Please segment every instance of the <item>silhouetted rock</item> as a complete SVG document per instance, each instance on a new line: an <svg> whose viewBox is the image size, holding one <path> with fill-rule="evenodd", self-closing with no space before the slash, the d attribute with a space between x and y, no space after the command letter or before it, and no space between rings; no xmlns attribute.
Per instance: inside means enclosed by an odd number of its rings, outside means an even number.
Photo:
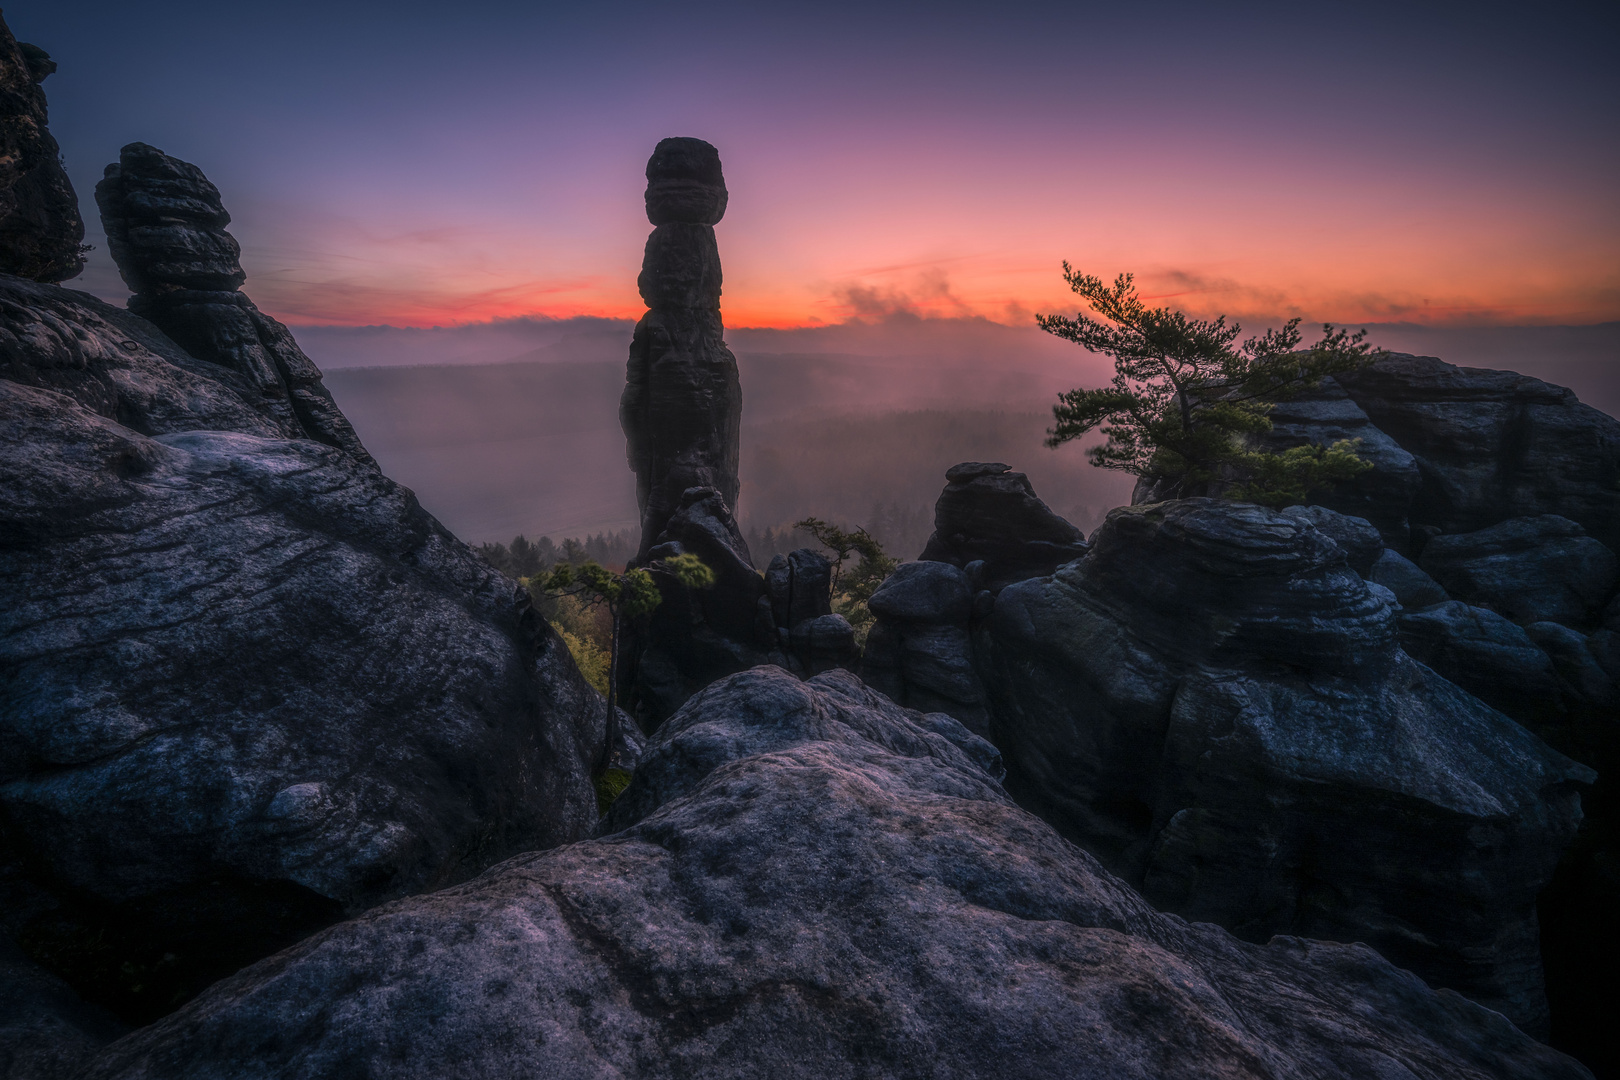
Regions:
<svg viewBox="0 0 1620 1080"><path fill-rule="evenodd" d="M88 1080L253 1075L517 1078L537 1076L892 1077L1319 1077L1578 1078L1589 1074L1492 1013L1448 991L1434 992L1363 947L1280 938L1261 946L1157 912L1046 825L1014 806L977 760L993 750L947 719L907 713L837 671L804 683L770 667L735 676L707 689L665 725L609 820L619 834L513 860L474 882L367 913L221 983L180 1012L109 1047L87 1073Z"/></svg>
<svg viewBox="0 0 1620 1080"><path fill-rule="evenodd" d="M77 1076L94 1053L127 1030L108 1013L82 1002L67 985L31 962L4 934L0 932L0 1077L4 1080L69 1080Z"/></svg>
<svg viewBox="0 0 1620 1080"><path fill-rule="evenodd" d="M1572 694L1591 706L1608 710L1620 707L1620 697L1614 681L1595 656L1585 636L1567 626L1555 622L1545 621L1532 623L1525 628L1526 635L1551 659L1553 667Z"/></svg>
<svg viewBox="0 0 1620 1080"><path fill-rule="evenodd" d="M801 622L831 614L830 598L832 567L829 559L813 549L801 548L787 554L774 556L765 573L774 623L779 628L789 631Z"/></svg>
<svg viewBox="0 0 1620 1080"><path fill-rule="evenodd" d="M60 149L48 129L46 99L41 84L58 66L37 46L16 42L6 24L0 19L0 272L43 282L60 282L77 276L82 270L84 228L75 192L61 162Z"/></svg>
<svg viewBox="0 0 1620 1080"><path fill-rule="evenodd" d="M725 196L718 155L712 146L695 139L667 139L660 142L648 164L647 214L657 227L648 240L638 287L650 310L635 327L620 415L627 440L629 464L638 477L638 503L642 516L642 559L657 542L686 489L703 486L719 492L729 513L734 511L739 490L737 477L742 399L735 358L725 344L720 313L721 269L713 227L724 211Z"/></svg>
<svg viewBox="0 0 1620 1080"><path fill-rule="evenodd" d="M1572 626L1595 626L1620 577L1620 560L1574 521L1551 514L1509 520L1475 532L1436 536L1425 545L1419 563L1452 597L1477 606L1487 606L1522 624L1549 620Z"/></svg>
<svg viewBox="0 0 1620 1080"><path fill-rule="evenodd" d="M659 551L711 549L721 563L716 588L696 595L662 580L663 603L645 627L627 627L622 685L626 701L646 728L655 727L694 692L718 678L767 660L781 645L767 605L763 618L758 606L765 591L735 521L742 400L736 361L724 342L719 303L723 275L712 225L724 214L726 193L717 150L699 139L661 140L647 166L646 212L656 228L648 239L638 288L649 309L634 331L620 411L629 464L636 474L642 536L636 562L644 565Z"/></svg>
<svg viewBox="0 0 1620 1080"><path fill-rule="evenodd" d="M1085 559L1003 590L977 633L979 665L990 689L994 739L1006 756L1014 791L1166 909L1261 942L1279 933L1368 943L1396 963L1498 1009L1529 1029L1546 1029L1534 914L1536 896L1581 821L1578 787L1594 777L1511 721L1411 660L1399 647L1393 608L1346 564L1342 548L1299 518L1248 505L1199 499L1114 510Z"/></svg>
<svg viewBox="0 0 1620 1080"><path fill-rule="evenodd" d="M242 373L188 356L144 320L78 293L8 277L0 280L0 693L0 929L82 993L130 1018L151 1019L208 982L343 916L382 901L466 878L511 853L578 839L597 817L589 766L601 748L605 710L526 596L418 507L411 494L347 452L286 433Z"/></svg>
<svg viewBox="0 0 1620 1080"><path fill-rule="evenodd" d="M1450 598L1444 589L1415 564L1395 551L1386 548L1377 558L1367 575L1368 580L1389 589L1403 608L1414 610L1445 602Z"/></svg>
<svg viewBox="0 0 1620 1080"><path fill-rule="evenodd" d="M989 732L985 692L976 671L969 629L973 595L967 573L946 562L920 561L901 564L870 598L869 607L875 617L862 661L861 678L897 702L922 711L947 713L981 736Z"/></svg>
<svg viewBox="0 0 1620 1080"><path fill-rule="evenodd" d="M979 562L972 574L974 588L996 592L1010 582L1050 573L1055 567L1084 555L1088 549L1078 528L1051 511L1036 495L1025 474L1013 472L1003 463L965 462L946 471L947 484L935 506L935 529L919 559L947 563L965 569Z"/></svg>
<svg viewBox="0 0 1620 1080"><path fill-rule="evenodd" d="M627 702L644 730L653 729L695 693L718 678L772 659L770 651L780 645L770 619L765 582L752 566L727 505L719 493L706 487L685 491L681 505L666 522L646 562L685 553L696 554L717 576L713 588L689 590L663 574L655 574L663 599L643 626L628 624L622 633L626 662Z"/></svg>
<svg viewBox="0 0 1620 1080"><path fill-rule="evenodd" d="M320 371L298 346L284 325L259 311L238 289L245 280L238 243L224 228L230 221L217 190L198 168L140 142L123 147L118 163L109 165L95 192L111 253L131 291L130 310L148 320L194 357L229 368L248 380L250 404L271 418L283 435L313 439L341 449L369 465L372 460L322 384Z"/></svg>

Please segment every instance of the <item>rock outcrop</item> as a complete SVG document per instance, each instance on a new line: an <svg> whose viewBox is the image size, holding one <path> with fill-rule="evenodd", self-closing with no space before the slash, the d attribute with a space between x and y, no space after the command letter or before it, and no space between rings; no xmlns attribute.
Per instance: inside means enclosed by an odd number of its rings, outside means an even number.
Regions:
<svg viewBox="0 0 1620 1080"><path fill-rule="evenodd" d="M1549 621L1583 629L1596 626L1620 579L1620 560L1607 546L1588 536L1578 523L1556 515L1510 519L1474 532L1438 535L1426 542L1418 564L1455 599L1494 610L1520 624Z"/></svg>
<svg viewBox="0 0 1620 1080"><path fill-rule="evenodd" d="M975 668L970 628L974 597L968 573L947 562L921 561L901 564L870 598L869 607L875 618L862 660L861 678L897 702L920 711L947 713L980 736L988 736L990 728L985 692Z"/></svg>
<svg viewBox="0 0 1620 1080"><path fill-rule="evenodd" d="M919 559L947 563L967 570L976 590L998 591L1008 583L1044 574L1087 553L1084 537L1075 526L1051 511L1035 494L1027 476L1001 463L963 462L946 471L947 485L935 505L935 529Z"/></svg>
<svg viewBox="0 0 1620 1080"><path fill-rule="evenodd" d="M4 22L0 20L0 272L43 282L60 282L77 276L82 271L84 227L73 188L62 165L58 144L48 130L46 100L41 84L58 66L37 46L17 42Z"/></svg>
<svg viewBox="0 0 1620 1080"><path fill-rule="evenodd" d="M783 659L764 586L735 521L742 399L736 360L724 341L720 310L721 268L713 226L723 217L728 197L716 148L696 138L673 138L660 141L647 165L646 211L655 228L648 239L638 288L649 309L634 331L620 411L630 466L636 473L642 532L637 564L685 551L697 553L719 575L715 588L694 592L660 577L664 601L645 626L625 627L621 690L626 704L646 729L654 728L698 690L721 677L772 659Z"/></svg>
<svg viewBox="0 0 1620 1080"><path fill-rule="evenodd" d="M839 667L854 670L860 665L861 650L856 642L854 629L844 616L831 611L832 562L813 549L803 548L773 558L764 575L768 597L761 600L761 617L769 616L769 624L775 627L778 646L789 670L801 675L813 675Z"/></svg>
<svg viewBox="0 0 1620 1080"><path fill-rule="evenodd" d="M248 382L251 405L270 418L284 436L311 439L339 448L368 465L372 460L322 384L320 371L298 346L284 325L259 311L239 289L245 280L238 243L224 228L230 221L218 191L198 168L140 142L123 147L119 162L108 166L95 192L111 253L133 295L128 307L164 332L193 357L231 369Z"/></svg>
<svg viewBox="0 0 1620 1080"><path fill-rule="evenodd" d="M1004 589L976 633L977 659L991 691L993 738L1007 756L1014 791L1168 911L1221 924L1249 941L1285 934L1368 943L1396 963L1499 1010L1530 1030L1545 1031L1547 1020L1537 949L1535 900L1581 820L1578 789L1595 775L1402 653L1389 594L1353 572L1342 549L1301 515L1199 498L1113 511L1086 559Z"/></svg>
<svg viewBox="0 0 1620 1080"><path fill-rule="evenodd" d="M187 354L145 319L68 290L0 275L0 701L0 930L86 997L132 1020L151 1020L216 978L374 903L461 880L514 853L578 839L595 825L596 805L589 769L603 742L604 705L517 590L354 451L294 436L251 374Z"/></svg>
<svg viewBox="0 0 1620 1080"><path fill-rule="evenodd" d="M31 962L4 934L0 934L0 1076L9 1080L73 1080L96 1052L128 1029L103 1010L85 1004L67 985Z"/></svg>
<svg viewBox="0 0 1620 1080"><path fill-rule="evenodd" d="M777 669L738 674L699 694L659 732L637 777L613 811L613 836L514 859L471 883L371 911L222 982L175 1015L112 1044L85 1074L91 1080L220 1076L336 1077L729 1076L1155 1077L1406 1076L1463 1079L1588 1077L1579 1065L1530 1040L1499 1016L1447 991L1433 991L1363 947L1280 938L1260 946L1156 912L1088 856L1013 804L979 763L994 751L949 720L902 711L840 671L804 683Z"/></svg>
<svg viewBox="0 0 1620 1080"><path fill-rule="evenodd" d="M1365 368L1325 380L1319 389L1276 407L1268 444L1281 448L1306 442L1329 443L1343 437L1361 437L1363 452L1376 467L1351 484L1315 498L1322 504L1370 520L1385 536L1387 545L1409 556L1419 554L1401 525L1449 534L1478 531L1507 519L1554 514L1574 521L1611 550L1620 550L1620 422L1580 402L1571 390L1512 372L1458 367L1434 358L1392 353Z"/></svg>

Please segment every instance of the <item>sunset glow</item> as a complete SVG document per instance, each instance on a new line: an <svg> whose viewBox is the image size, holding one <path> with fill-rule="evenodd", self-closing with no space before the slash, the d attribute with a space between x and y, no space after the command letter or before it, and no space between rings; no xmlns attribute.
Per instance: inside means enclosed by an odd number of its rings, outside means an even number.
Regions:
<svg viewBox="0 0 1620 1080"><path fill-rule="evenodd" d="M123 142L141 139L201 165L223 190L256 303L292 324L433 326L530 315L638 317L635 279L648 226L641 212L641 167L658 137L694 134L719 146L733 198L719 231L726 276L723 310L729 326L813 326L904 311L1028 324L1032 312L1073 307L1058 270L1062 259L1103 277L1132 270L1146 293L1200 315L1442 325L1584 323L1620 319L1620 217L1613 132L1612 72L1576 61L1580 27L1533 31L1483 18L1469 31L1411 23L1401 40L1317 22L1280 27L1264 15L1205 20L1190 6L1152 34L1101 16L1085 20L1086 48L1049 33L1069 9L1039 5L992 21L968 9L862 16L862 35L841 34L833 11L813 21L716 8L713 36L673 28L674 39L626 41L607 15L537 13L502 4L476 6L448 32L427 9L407 5L384 34L365 3L336 16L296 3L284 17L203 22L91 3L95 16L38 2L7 9L19 32L64 58L50 85L54 125L83 198ZM103 250L78 285L114 299L123 294ZM164 50L186 51L195 77L182 81L160 63ZM233 88L223 101L194 93L214 79ZM1256 49L1269 57L1262 66L1232 60Z"/></svg>

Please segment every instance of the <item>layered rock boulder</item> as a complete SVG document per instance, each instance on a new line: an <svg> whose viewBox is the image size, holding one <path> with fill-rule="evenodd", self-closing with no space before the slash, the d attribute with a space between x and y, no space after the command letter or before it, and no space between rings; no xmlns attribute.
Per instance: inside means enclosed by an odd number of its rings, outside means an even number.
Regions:
<svg viewBox="0 0 1620 1080"><path fill-rule="evenodd" d="M1586 1071L1460 995L1432 990L1363 947L1280 937L1262 946L1155 911L1093 859L1011 802L982 764L992 749L947 718L903 711L840 671L803 681L768 667L730 677L696 696L660 730L602 839L514 859L475 881L372 911L223 981L175 1015L112 1044L84 1074L90 1078L241 1076L315 1077L746 1076L1144 1077L1413 1076L1464 1079L1586 1077Z"/></svg>
<svg viewBox="0 0 1620 1080"><path fill-rule="evenodd" d="M946 471L947 484L935 505L935 529L919 559L947 563L968 570L975 588L995 592L1011 582L1049 573L1058 566L1086 554L1085 539L1076 527L1052 511L1036 495L1026 475L1000 463L963 462Z"/></svg>
<svg viewBox="0 0 1620 1080"><path fill-rule="evenodd" d="M39 47L16 41L0 19L0 272L42 282L60 282L77 276L82 271L84 227L74 191L62 164L59 147L48 129L46 99L41 85L58 65Z"/></svg>
<svg viewBox="0 0 1620 1080"><path fill-rule="evenodd" d="M1013 790L1167 911L1220 924L1252 942L1286 934L1368 943L1398 964L1499 1010L1530 1030L1545 1031L1547 1019L1537 948L1535 900L1581 820L1579 789L1595 775L1402 652L1391 596L1350 569L1345 551L1302 516L1246 505L1196 499L1115 510L1101 529L1088 558L1004 589L976 633L976 655L991 692L993 737L1008 759Z"/></svg>
<svg viewBox="0 0 1620 1080"><path fill-rule="evenodd" d="M298 436L249 372L188 354L146 320L78 293L0 275L0 701L0 931L14 936L33 960L128 1020L151 1020L211 981L338 919L383 901L464 879L513 853L579 839L595 825L596 807L589 766L602 747L605 707L521 593L353 450Z"/></svg>
<svg viewBox="0 0 1620 1080"><path fill-rule="evenodd" d="M901 564L871 597L868 604L875 618L862 659L861 678L897 702L922 711L947 713L981 736L989 735L989 716L984 688L976 671L970 629L974 593L967 573L947 562L920 561Z"/></svg>
<svg viewBox="0 0 1620 1080"><path fill-rule="evenodd" d="M1523 625L1546 621L1584 628L1596 626L1620 579L1620 560L1608 547L1587 535L1581 525L1564 517L1549 514L1511 519L1474 532L1434 536L1424 547L1418 564L1454 598L1493 610Z"/></svg>
<svg viewBox="0 0 1620 1080"><path fill-rule="evenodd" d="M240 247L224 227L231 222L217 189L198 168L141 142L126 145L96 188L96 198L112 255L133 295L128 307L164 332L193 357L231 369L247 383L249 401L288 437L311 439L339 448L367 464L372 460L322 384L320 372L281 323L259 311L240 289L246 276L239 262Z"/></svg>
<svg viewBox="0 0 1620 1080"><path fill-rule="evenodd" d="M1387 545L1409 555L1417 554L1401 525L1450 533L1474 532L1508 519L1553 514L1572 520L1611 550L1620 550L1620 421L1579 402L1573 391L1513 372L1457 367L1433 357L1391 353L1365 368L1324 380L1320 388L1275 408L1268 444L1280 448L1307 442L1326 444L1349 436L1362 438L1362 451L1376 466L1356 481L1315 498L1324 505L1371 520L1385 536Z"/></svg>

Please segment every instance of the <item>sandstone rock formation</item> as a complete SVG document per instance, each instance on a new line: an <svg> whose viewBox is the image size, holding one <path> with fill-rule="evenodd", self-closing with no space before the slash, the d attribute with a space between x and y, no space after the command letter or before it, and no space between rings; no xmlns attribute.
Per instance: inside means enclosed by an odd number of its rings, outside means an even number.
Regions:
<svg viewBox="0 0 1620 1080"><path fill-rule="evenodd" d="M243 377L251 389L247 399L288 437L313 439L341 449L367 464L372 460L322 384L320 373L282 324L259 311L239 289L245 279L238 243L225 229L230 220L218 192L198 168L141 142L123 147L118 164L109 165L95 192L110 250L126 284L134 293L128 305L196 358L226 367Z"/></svg>
<svg viewBox="0 0 1620 1080"><path fill-rule="evenodd" d="M1086 559L1004 589L976 633L978 662L990 688L994 732L1020 796L1168 911L1220 924L1255 942L1279 933L1368 943L1396 963L1498 1009L1528 1029L1545 1031L1547 1015L1538 962L1535 900L1580 821L1579 789L1595 775L1402 653L1389 596L1348 567L1345 552L1302 516L1197 498L1113 511Z"/></svg>
<svg viewBox="0 0 1620 1080"><path fill-rule="evenodd" d="M1084 555L1087 549L1079 529L1051 511L1036 495L1026 476L1001 463L964 462L946 471L947 485L935 506L935 530L919 559L948 563L969 570L975 588L996 591L1008 583L1050 572L1058 566Z"/></svg>
<svg viewBox="0 0 1620 1080"><path fill-rule="evenodd" d="M377 902L460 880L513 853L577 839L593 828L597 808L588 768L603 741L604 707L523 595L355 452L296 436L252 374L189 355L143 318L67 290L0 275L0 701L0 930L85 996L133 1020L152 1019L215 978Z"/></svg>
<svg viewBox="0 0 1620 1080"><path fill-rule="evenodd" d="M0 934L0 1076L9 1080L70 1080L79 1074L90 1056L127 1030L108 1013L82 1002L67 985L32 963L4 934Z"/></svg>
<svg viewBox="0 0 1620 1080"><path fill-rule="evenodd" d="M620 411L630 466L635 472L642 525L638 564L683 551L695 552L719 574L714 589L692 592L669 580L659 580L664 601L645 625L624 628L621 686L625 703L649 731L697 691L718 678L772 659L784 660L762 582L735 521L742 399L736 361L724 342L720 311L721 269L713 226L725 212L727 197L718 153L711 144L688 137L661 140L647 164L646 210L655 228L648 240L638 287L649 309L635 328Z"/></svg>
<svg viewBox="0 0 1620 1080"><path fill-rule="evenodd" d="M1458 994L1431 990L1362 947L1279 938L1260 946L1155 911L1045 824L1014 806L979 762L994 751L946 718L904 712L839 671L804 682L770 668L734 675L697 696L660 731L638 776L612 813L613 836L514 859L473 882L371 911L224 981L174 1015L111 1045L85 1074L93 1080L219 1076L338 1077L548 1076L887 1077L1274 1077L1579 1078L1589 1073Z"/></svg>
<svg viewBox="0 0 1620 1080"><path fill-rule="evenodd" d="M635 327L620 415L627 440L629 463L637 477L642 526L641 560L655 544L689 488L708 488L718 492L727 510L734 512L739 489L738 468L742 397L735 358L724 343L720 311L721 269L713 227L725 212L727 195L716 148L695 138L673 138L660 141L647 165L646 215L656 227L648 240L638 287L649 310Z"/></svg>
<svg viewBox="0 0 1620 1080"><path fill-rule="evenodd" d="M1457 367L1432 357L1391 354L1366 368L1325 380L1320 389L1273 410L1274 430L1267 443L1279 447L1358 436L1376 468L1349 486L1316 498L1322 504L1372 521L1386 537L1386 544L1408 555L1415 554L1400 525L1428 526L1446 534L1477 531L1507 519L1552 514L1573 520L1613 551L1620 545L1620 422L1580 402L1570 390L1512 372Z"/></svg>
<svg viewBox="0 0 1620 1080"><path fill-rule="evenodd" d="M1552 514L1507 520L1478 531L1435 536L1424 545L1418 564L1455 599L1490 608L1521 624L1549 621L1585 628L1596 626L1620 579L1620 560L1608 547L1588 536L1577 522Z"/></svg>
<svg viewBox="0 0 1620 1080"><path fill-rule="evenodd" d="M761 612L775 628L782 665L800 675L813 675L839 667L854 670L860 665L861 650L856 642L854 629L843 615L831 612L832 563L827 557L811 549L803 548L773 558L764 575L768 597L761 600Z"/></svg>
<svg viewBox="0 0 1620 1080"><path fill-rule="evenodd" d="M83 223L74 191L61 163L59 147L47 128L46 100L41 84L58 66L37 46L17 42L0 19L0 272L44 282L59 282L75 277L83 270Z"/></svg>
<svg viewBox="0 0 1620 1080"><path fill-rule="evenodd" d="M974 595L968 574L947 562L921 561L901 564L870 599L869 606L875 618L862 660L861 677L895 701L917 710L948 714L980 736L988 736L990 729L985 691L974 666L970 624Z"/></svg>

